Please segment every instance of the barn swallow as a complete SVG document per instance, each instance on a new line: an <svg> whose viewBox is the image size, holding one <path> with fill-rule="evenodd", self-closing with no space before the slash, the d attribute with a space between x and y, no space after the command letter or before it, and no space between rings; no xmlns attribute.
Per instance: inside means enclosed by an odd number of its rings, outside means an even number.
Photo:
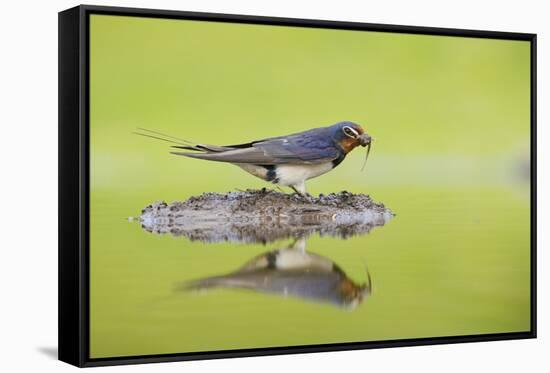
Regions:
<svg viewBox="0 0 550 373"><path fill-rule="evenodd" d="M358 306L371 292L372 286L370 276L367 270L367 282L359 285L349 278L340 267L331 260L325 257L305 251L305 239L299 239L291 245L285 248L270 251L253 258L236 271L225 275L209 277L191 281L181 284L177 288L184 290L206 291L210 289L222 288L231 289L243 289L287 297L292 297L314 302L331 304L345 309L352 310Z"/></svg>
<svg viewBox="0 0 550 373"><path fill-rule="evenodd" d="M139 128L147 133L135 132L140 135L176 143L174 148L192 151L188 152L174 151L172 154L205 160L230 163L261 179L278 185L290 187L297 193L303 196L306 192L305 181L325 174L340 164L345 158L348 153L358 146L367 147L367 158L372 140L359 124L348 121L343 121L327 127L316 128L301 132L288 135L257 140L240 144L219 146L199 143L194 143L158 132Z"/></svg>

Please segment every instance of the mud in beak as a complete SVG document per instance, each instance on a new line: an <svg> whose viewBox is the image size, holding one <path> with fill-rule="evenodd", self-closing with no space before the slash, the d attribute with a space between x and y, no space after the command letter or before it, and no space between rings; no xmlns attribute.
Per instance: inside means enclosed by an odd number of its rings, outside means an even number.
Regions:
<svg viewBox="0 0 550 373"><path fill-rule="evenodd" d="M358 138L360 145L364 147L370 144L372 140L370 136L368 134L364 133L363 132Z"/></svg>

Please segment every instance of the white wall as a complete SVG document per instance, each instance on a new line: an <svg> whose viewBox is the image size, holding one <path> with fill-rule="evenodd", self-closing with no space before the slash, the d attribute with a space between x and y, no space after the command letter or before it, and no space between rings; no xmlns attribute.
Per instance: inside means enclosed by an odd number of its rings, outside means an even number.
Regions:
<svg viewBox="0 0 550 373"><path fill-rule="evenodd" d="M2 2L0 41L0 91L2 95L0 110L0 225L1 229L0 294L0 337L1 369L5 372L32 371L68 371L71 367L52 358L57 344L57 300L56 296L57 246L57 11L77 5L74 1L11 1ZM327 1L272 0L268 1L240 0L130 1L90 1L95 4L322 19L526 32L539 33L538 83L539 123L539 165L546 165L549 157L547 115L545 104L549 102L548 81L550 23L544 1L480 1L462 0L454 2L414 0L372 2L337 0ZM296 371L321 370L436 372L489 371L515 372L549 365L547 356L550 346L548 339L548 298L545 294L549 278L543 265L547 260L548 235L549 213L548 181L549 173L539 166L539 309L539 340L529 340L313 354L120 367L109 369L157 372L184 369L188 372L211 372L223 370L238 370L247 372ZM29 210L34 218L29 222Z"/></svg>

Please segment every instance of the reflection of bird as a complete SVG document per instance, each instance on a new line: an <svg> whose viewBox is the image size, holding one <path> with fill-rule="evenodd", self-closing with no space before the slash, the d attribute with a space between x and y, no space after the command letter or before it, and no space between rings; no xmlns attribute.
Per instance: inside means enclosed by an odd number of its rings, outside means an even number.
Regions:
<svg viewBox="0 0 550 373"><path fill-rule="evenodd" d="M204 144L197 144L153 131L142 129L150 134L137 133L141 135L176 143L175 148L194 151L195 152L173 152L173 154L206 160L231 163L240 167L249 173L266 181L276 184L293 188L298 194L305 194L305 181L328 172L341 163L349 152L358 146L369 146L367 153L370 149L371 138L359 125L352 122L341 122L331 126L314 129L289 135L264 139L241 144L220 146Z"/></svg>
<svg viewBox="0 0 550 373"><path fill-rule="evenodd" d="M344 272L333 262L329 259L315 254L305 252L305 240L298 240L292 247L271 251L261 255L251 260L236 271L226 275L204 278L183 284L183 289L194 290L205 290L215 288L236 288L253 290L266 293L297 297L306 300L329 303L349 309L353 309L362 302L363 298L371 292L371 285L370 276L368 276L368 283L359 285L350 280Z"/></svg>

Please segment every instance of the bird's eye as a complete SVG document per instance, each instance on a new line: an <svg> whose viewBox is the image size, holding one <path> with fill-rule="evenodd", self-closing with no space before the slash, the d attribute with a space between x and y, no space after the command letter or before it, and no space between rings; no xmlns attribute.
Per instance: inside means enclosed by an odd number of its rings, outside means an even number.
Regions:
<svg viewBox="0 0 550 373"><path fill-rule="evenodd" d="M357 138L359 134L353 128L346 126L342 128L345 135L352 138Z"/></svg>

